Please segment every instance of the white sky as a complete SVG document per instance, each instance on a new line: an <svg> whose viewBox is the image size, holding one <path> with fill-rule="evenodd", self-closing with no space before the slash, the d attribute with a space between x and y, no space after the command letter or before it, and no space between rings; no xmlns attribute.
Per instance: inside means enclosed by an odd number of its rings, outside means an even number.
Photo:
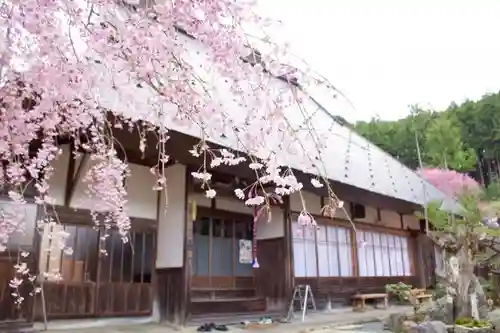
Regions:
<svg viewBox="0 0 500 333"><path fill-rule="evenodd" d="M355 109L341 106L329 112L343 116L350 120L368 119L378 114L382 119L398 119L408 114L410 104L418 104L440 110L446 108L452 100L459 102L467 98L477 99L487 92L494 92L500 88L500 0L282 0L260 0L259 5L269 15L283 21L284 38L289 41L293 52L307 61L309 65L325 76L334 84L353 102Z"/></svg>

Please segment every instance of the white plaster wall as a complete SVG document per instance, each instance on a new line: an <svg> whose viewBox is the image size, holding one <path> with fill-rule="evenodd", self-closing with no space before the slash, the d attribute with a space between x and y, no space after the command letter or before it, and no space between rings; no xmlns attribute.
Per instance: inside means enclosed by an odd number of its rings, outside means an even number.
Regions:
<svg viewBox="0 0 500 333"><path fill-rule="evenodd" d="M401 223L399 213L393 211L381 209L380 212L380 222L378 219L377 212L377 208L369 206L365 206L365 218L358 218L353 220L372 224L387 227L401 229Z"/></svg>
<svg viewBox="0 0 500 333"><path fill-rule="evenodd" d="M244 201L240 200L235 197L234 198L228 197L216 197L216 209L217 209L245 214L253 214L251 213L253 212L252 207L244 205Z"/></svg>
<svg viewBox="0 0 500 333"><path fill-rule="evenodd" d="M11 200L0 200L0 214L9 214L18 216L22 216L23 225L19 227L19 229L11 234L7 243L7 247L11 249L28 249L32 247L34 238L37 214L37 205L29 203L24 205L12 205Z"/></svg>
<svg viewBox="0 0 500 333"><path fill-rule="evenodd" d="M403 220L404 228L407 229L416 230L420 230L420 224L419 220L416 216L412 215L403 215Z"/></svg>
<svg viewBox="0 0 500 333"><path fill-rule="evenodd" d="M321 197L315 194L310 192L303 191L301 192L305 202L307 211L312 214L318 215L322 215ZM299 212L303 210L302 202L299 193L294 193L290 195L290 207L292 212ZM350 209L349 202L344 201L343 209L337 209L335 214L335 218L343 219L348 221L348 214L350 214ZM327 199L325 197L325 204L327 203L326 201Z"/></svg>
<svg viewBox="0 0 500 333"><path fill-rule="evenodd" d="M341 219L348 220L351 213L350 204L350 203L346 201L342 201L344 202L343 209L337 209L336 214L335 212L335 217Z"/></svg>
<svg viewBox="0 0 500 333"><path fill-rule="evenodd" d="M129 216L150 219L156 219L157 211L157 192L152 189L154 185L157 177L149 172L149 167L135 164L129 164L130 174L126 181L127 197L128 202L126 208ZM61 148L62 153L53 161L54 172L49 181L50 189L50 195L54 200L56 205L64 205L68 167L69 167L70 153L69 145L63 145ZM69 206L73 208L90 209L94 208L93 204L85 193L88 185L82 181L93 163L88 157L83 168L78 183L77 183ZM82 156L80 154L75 161L75 173L82 160Z"/></svg>
<svg viewBox="0 0 500 333"><path fill-rule="evenodd" d="M66 188L66 180L68 167L69 163L70 153L69 145L62 145L61 148L61 152L52 163L54 170L52 175L48 182L50 187L49 192L50 196L55 200L55 205L64 205L65 192Z"/></svg>
<svg viewBox="0 0 500 333"><path fill-rule="evenodd" d="M160 206L160 212L158 224L157 249L156 268L165 268L182 267L184 260L184 238L186 218L186 188L185 184L186 176L186 166L180 164L176 164L166 169L167 185L167 193L166 197L163 191L161 195Z"/></svg>
<svg viewBox="0 0 500 333"><path fill-rule="evenodd" d="M365 206L365 217L363 218L359 218L353 219L356 221L375 224L377 223L377 209L373 207L369 206Z"/></svg>
<svg viewBox="0 0 500 333"><path fill-rule="evenodd" d="M313 193L308 192L304 191L300 191L305 202L305 207L308 212L312 214L321 214L321 197ZM301 212L304 208L302 203L301 198L299 193L294 193L290 195L290 207L292 212Z"/></svg>
<svg viewBox="0 0 500 333"><path fill-rule="evenodd" d="M381 219L381 225L388 227L401 229L401 218L399 214L399 213L392 211L386 210L382 210L380 211Z"/></svg>
<svg viewBox="0 0 500 333"><path fill-rule="evenodd" d="M90 155L87 158L83 160L83 166L80 174L80 178L76 184L74 190L69 206L72 208L81 209L89 209L87 210L95 209L95 205L94 201L97 201L97 199L91 200L85 192L88 188L88 184L83 181L86 175L91 168L97 162L91 160ZM81 153L75 160L75 174L77 170L82 162L83 156ZM66 172L63 176L66 177ZM67 173L67 166L65 170Z"/></svg>
<svg viewBox="0 0 500 333"><path fill-rule="evenodd" d="M274 206L271 209L271 220L268 224L268 217L267 213L264 213L259 220L257 230L257 239L268 239L284 237L284 212L280 207ZM253 215L252 207L244 205L244 202L235 198L221 196L215 198L215 202L216 209L242 214ZM211 200L207 198L201 193L189 193L189 202L195 202L200 207L211 207Z"/></svg>
<svg viewBox="0 0 500 333"><path fill-rule="evenodd" d="M64 205L67 174L69 166L69 160L74 157L70 155L69 145L65 145L61 147L63 153L59 155L53 163L54 171L49 181L51 198L54 198L56 205ZM91 209L95 206L89 199L85 192L87 188L87 184L82 181L88 171L93 163L88 157L84 163L83 168L80 174L80 178L75 187L72 198L70 202L70 208ZM81 153L75 160L75 168L74 172L76 173L82 160L83 156Z"/></svg>
<svg viewBox="0 0 500 333"><path fill-rule="evenodd" d="M195 202L197 206L206 207L210 208L211 206L211 199L207 198L204 194L200 193L189 193L189 202Z"/></svg>
<svg viewBox="0 0 500 333"><path fill-rule="evenodd" d="M127 199L128 200L126 208L129 216L157 220L157 212L158 192L152 189L157 179L155 175L150 172L149 167L135 164L128 164L131 172L129 177L126 182L126 188L128 196Z"/></svg>
<svg viewBox="0 0 500 333"><path fill-rule="evenodd" d="M284 237L284 211L279 207L271 207L271 217L270 222L267 214L263 214L257 225L257 234L256 238L260 240Z"/></svg>

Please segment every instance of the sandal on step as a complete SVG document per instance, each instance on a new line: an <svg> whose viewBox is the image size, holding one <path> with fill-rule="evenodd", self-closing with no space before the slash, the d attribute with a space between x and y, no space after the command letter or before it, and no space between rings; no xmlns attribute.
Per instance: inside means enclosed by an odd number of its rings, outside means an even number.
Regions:
<svg viewBox="0 0 500 333"><path fill-rule="evenodd" d="M228 329L226 325L216 325L212 327L214 328L214 329L218 331L228 331Z"/></svg>
<svg viewBox="0 0 500 333"><path fill-rule="evenodd" d="M204 324L196 329L198 330L196 331L201 332L211 332L212 330L212 325L210 324Z"/></svg>

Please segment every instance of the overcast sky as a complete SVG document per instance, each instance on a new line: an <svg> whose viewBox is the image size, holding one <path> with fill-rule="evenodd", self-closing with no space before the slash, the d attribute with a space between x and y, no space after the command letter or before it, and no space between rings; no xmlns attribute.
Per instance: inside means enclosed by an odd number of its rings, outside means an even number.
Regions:
<svg viewBox="0 0 500 333"><path fill-rule="evenodd" d="M500 0L316 0L260 0L260 6L270 15L283 21L284 38L291 42L292 52L307 60L309 65L324 75L354 102L355 111L341 104L329 112L343 116L350 120L368 119L378 114L382 119L398 119L408 114L410 104L419 104L439 110L445 108L452 101L462 101L467 98L476 99L485 93L500 90Z"/></svg>

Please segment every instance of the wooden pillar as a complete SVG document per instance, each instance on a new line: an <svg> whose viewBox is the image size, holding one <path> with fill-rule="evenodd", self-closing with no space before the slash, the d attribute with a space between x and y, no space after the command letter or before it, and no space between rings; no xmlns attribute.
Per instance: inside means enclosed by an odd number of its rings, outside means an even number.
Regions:
<svg viewBox="0 0 500 333"><path fill-rule="evenodd" d="M185 206L185 218L184 241L184 254L183 279L184 277L182 303L180 317L181 326L185 324L189 313L188 305L190 300L191 278L191 270L193 251L193 227L195 216L193 216L196 210L193 206L196 203L189 203L189 194L191 189L190 172L187 167L185 175L185 198L184 202Z"/></svg>
<svg viewBox="0 0 500 333"><path fill-rule="evenodd" d="M416 256L417 258L416 269L418 273L417 277L419 282L419 287L426 288L430 286L433 282L434 271L435 271L434 245L431 239L429 239L424 233L419 233L416 240L417 244L417 252Z"/></svg>
<svg viewBox="0 0 500 333"><path fill-rule="evenodd" d="M283 216L284 220L283 222L284 232L284 241L286 262L285 263L285 290L286 294L291 294L293 290L294 286L294 269L292 235L291 220L290 199L288 195L283 198L283 208L284 212Z"/></svg>
<svg viewBox="0 0 500 333"><path fill-rule="evenodd" d="M351 246L352 268L352 272L354 277L359 277L358 258L357 249L358 251L358 247L357 236L358 238L357 232L354 232L354 229L350 228L349 230L350 236ZM359 284L359 280L358 278L358 282Z"/></svg>

